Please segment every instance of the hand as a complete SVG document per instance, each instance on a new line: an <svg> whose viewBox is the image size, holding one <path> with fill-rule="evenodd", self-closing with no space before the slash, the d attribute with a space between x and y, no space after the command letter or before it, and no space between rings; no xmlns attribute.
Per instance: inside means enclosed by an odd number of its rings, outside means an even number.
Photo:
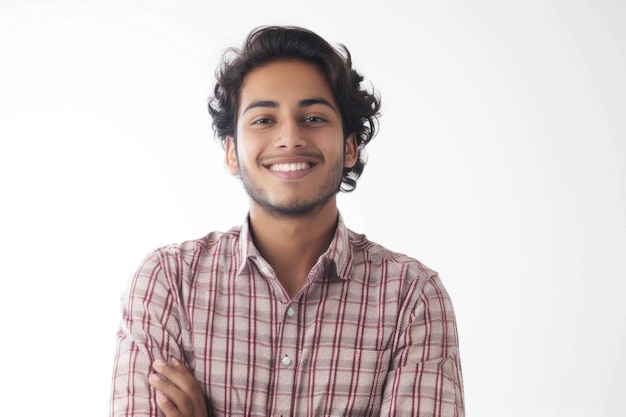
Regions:
<svg viewBox="0 0 626 417"><path fill-rule="evenodd" d="M171 365L161 360L156 360L153 364L153 368L157 373L151 374L149 378L149 384L157 390L157 405L164 413L166 417L208 417L208 412L204 396L199 383L186 367L173 358Z"/></svg>

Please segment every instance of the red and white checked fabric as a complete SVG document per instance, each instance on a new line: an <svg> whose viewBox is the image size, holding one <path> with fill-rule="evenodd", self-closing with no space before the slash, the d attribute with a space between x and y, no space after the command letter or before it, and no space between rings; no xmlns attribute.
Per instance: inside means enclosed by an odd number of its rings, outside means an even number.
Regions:
<svg viewBox="0 0 626 417"><path fill-rule="evenodd" d="M155 395L148 383L152 360L176 358L186 363L205 390L213 416L399 416L464 417L463 389L456 324L451 301L437 274L412 258L388 250L347 229L340 216L334 240L310 272L307 285L291 300L278 281L270 265L260 256L251 239L248 223L224 233L212 233L203 238L155 250L147 257L131 280L122 302L122 316L112 382L111 416L159 416Z"/></svg>

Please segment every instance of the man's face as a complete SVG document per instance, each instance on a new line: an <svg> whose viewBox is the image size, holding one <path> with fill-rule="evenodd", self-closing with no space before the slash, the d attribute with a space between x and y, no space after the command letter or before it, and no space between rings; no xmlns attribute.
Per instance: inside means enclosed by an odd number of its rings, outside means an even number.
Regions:
<svg viewBox="0 0 626 417"><path fill-rule="evenodd" d="M316 66L302 61L291 60L273 62L257 68L245 76L241 89L237 121L237 147L229 139L226 144L226 154L229 171L234 174L240 174L245 188L252 200L252 204L276 216L304 216L335 202L336 194L340 186L344 167L352 167L357 159L357 148L354 135L350 135L344 145L344 140L341 115L325 76Z"/></svg>

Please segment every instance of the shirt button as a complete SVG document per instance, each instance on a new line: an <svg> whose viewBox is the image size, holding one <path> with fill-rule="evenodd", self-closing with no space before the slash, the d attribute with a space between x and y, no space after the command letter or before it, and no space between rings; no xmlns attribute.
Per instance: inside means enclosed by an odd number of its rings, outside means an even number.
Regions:
<svg viewBox="0 0 626 417"><path fill-rule="evenodd" d="M282 364L285 366L289 366L292 362L292 361L288 356L284 356L282 360Z"/></svg>
<svg viewBox="0 0 626 417"><path fill-rule="evenodd" d="M295 312L293 308L289 307L287 310L287 316L291 318L292 317L294 316Z"/></svg>

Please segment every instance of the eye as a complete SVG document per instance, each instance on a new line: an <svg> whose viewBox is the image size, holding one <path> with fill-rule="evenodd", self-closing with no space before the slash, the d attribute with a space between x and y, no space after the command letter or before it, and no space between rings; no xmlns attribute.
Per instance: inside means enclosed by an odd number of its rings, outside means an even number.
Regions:
<svg viewBox="0 0 626 417"><path fill-rule="evenodd" d="M325 122L326 120L318 116L311 116L304 119L304 121L308 123L316 123Z"/></svg>
<svg viewBox="0 0 626 417"><path fill-rule="evenodd" d="M264 124L268 124L272 122L272 120L268 118L260 118L253 121L252 124L262 125Z"/></svg>

